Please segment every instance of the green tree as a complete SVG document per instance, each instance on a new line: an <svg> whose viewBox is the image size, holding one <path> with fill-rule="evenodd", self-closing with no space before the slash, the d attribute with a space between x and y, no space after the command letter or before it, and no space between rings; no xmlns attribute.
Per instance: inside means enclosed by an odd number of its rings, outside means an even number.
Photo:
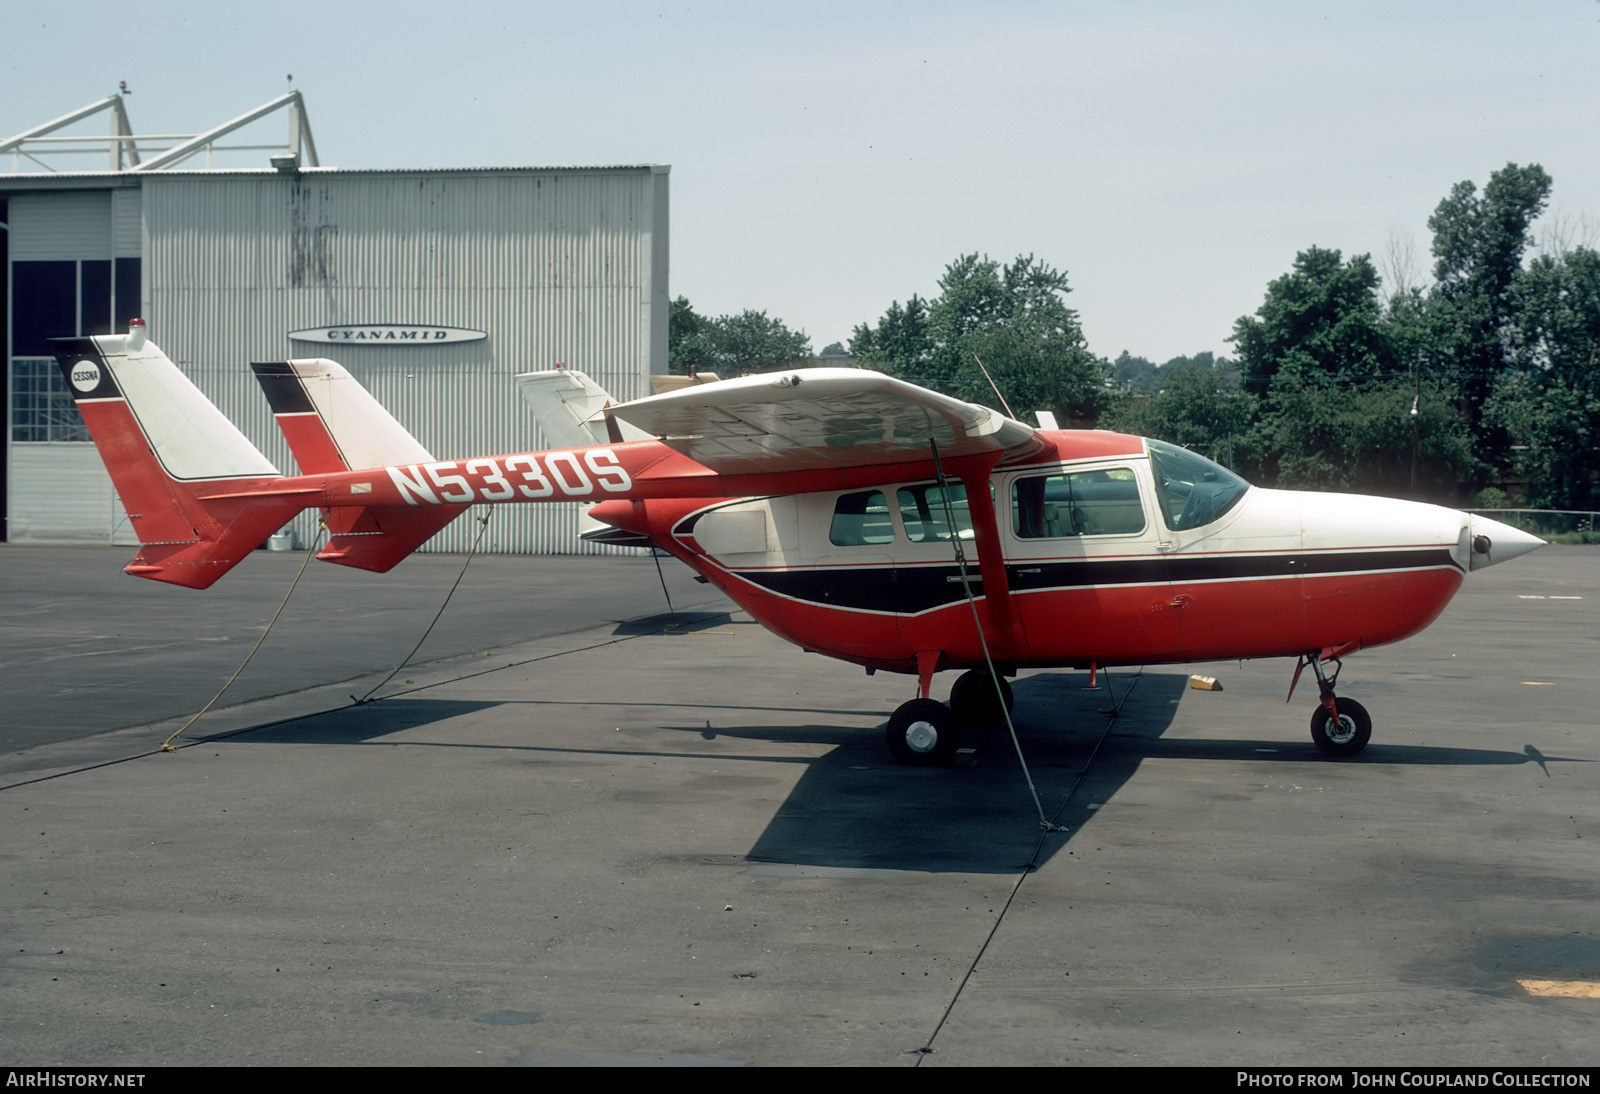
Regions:
<svg viewBox="0 0 1600 1094"><path fill-rule="evenodd" d="M1116 389L1126 392L1154 392L1160 390L1161 380L1158 365L1146 358L1133 356L1125 349L1112 363L1112 384Z"/></svg>
<svg viewBox="0 0 1600 1094"><path fill-rule="evenodd" d="M1530 504L1560 508L1589 508L1595 504L1595 482L1600 473L1596 449L1600 441L1600 376L1595 367L1600 358L1600 255L1588 248L1573 248L1562 255L1540 255L1515 277L1511 293L1511 367L1500 375L1482 409L1485 426L1503 433L1511 443L1509 464L1525 479Z"/></svg>
<svg viewBox="0 0 1600 1094"><path fill-rule="evenodd" d="M1430 216L1436 283L1430 302L1436 359L1447 362L1459 378L1464 407L1475 427L1479 424L1482 405L1507 362L1505 334L1514 322L1513 285L1519 275L1530 238L1530 227L1545 208L1553 181L1537 163L1523 167L1510 163L1493 174L1480 195L1472 181L1458 182ZM1480 436L1480 446L1491 459L1500 456L1504 439Z"/></svg>
<svg viewBox="0 0 1600 1094"><path fill-rule="evenodd" d="M762 311L746 310L738 314L707 318L696 313L686 298L680 297L672 301L669 316L669 367L672 372L681 374L693 371L713 371L724 377L814 363L809 338L802 331L791 331L780 319L769 317Z"/></svg>
<svg viewBox="0 0 1600 1094"><path fill-rule="evenodd" d="M993 405L998 401L984 374L985 369L1016 414L1045 408L1070 422L1092 422L1100 411L1109 364L1088 351L1075 311L1063 299L1070 290L1066 274L1025 255L1004 266L985 256L969 253L950 263L939 282L940 294L927 303L914 294L903 308L896 300L875 327L866 323L855 328L850 350L863 364L972 402Z"/></svg>
<svg viewBox="0 0 1600 1094"><path fill-rule="evenodd" d="M709 326L709 321L695 312L687 298L680 296L671 301L669 309L669 372L676 374L686 374L697 365L696 355L700 352L700 340Z"/></svg>
<svg viewBox="0 0 1600 1094"><path fill-rule="evenodd" d="M903 308L898 301L893 301L876 328L863 323L855 328L850 343L850 353L864 364L897 377L907 378L919 376L927 366L934 349L933 333L929 323L927 302L913 293Z"/></svg>
<svg viewBox="0 0 1600 1094"><path fill-rule="evenodd" d="M1269 283L1265 299L1255 315L1237 319L1231 341L1235 342L1246 388L1257 393L1265 393L1280 374L1298 381L1330 376L1348 379L1372 377L1385 369L1381 306L1377 294L1380 278L1368 255L1355 255L1346 263L1339 251L1313 247L1297 255L1291 272Z"/></svg>
<svg viewBox="0 0 1600 1094"><path fill-rule="evenodd" d="M1432 299L1415 289L1394 292L1385 305L1379 294L1380 279L1367 254L1344 260L1338 251L1314 248L1297 255L1292 272L1272 282L1260 310L1237 321L1234 336L1248 389L1262 396L1254 444L1259 479L1281 486L1367 490L1405 494L1415 486L1417 493L1453 500L1481 468L1474 455L1471 431L1458 412L1456 388L1434 359L1418 378L1417 371L1437 348Z"/></svg>
<svg viewBox="0 0 1600 1094"><path fill-rule="evenodd" d="M1232 468L1238 462L1250 462L1254 447L1253 426L1259 399L1243 390L1227 371L1210 368L1203 360L1179 358L1177 366L1161 366L1158 377L1162 386L1154 394L1129 396L1112 405L1101 417L1100 425L1106 428L1164 440L1190 449Z"/></svg>
<svg viewBox="0 0 1600 1094"><path fill-rule="evenodd" d="M1521 444L1515 451L1515 467L1525 478L1528 503L1538 507L1587 509L1595 504L1594 476L1596 469L1595 449L1600 440L1600 395L1562 377L1518 372L1502 377L1484 408L1485 421L1503 430Z"/></svg>
<svg viewBox="0 0 1600 1094"><path fill-rule="evenodd" d="M1418 399L1411 379L1390 379L1352 386L1329 381L1276 385L1259 427L1258 444L1268 455L1274 483L1280 487L1351 490L1393 495L1412 493L1412 462L1416 460L1416 494L1458 501L1464 481L1471 481L1476 470L1471 431L1456 409L1453 392L1429 382ZM1418 408L1415 423L1411 411L1413 404Z"/></svg>
<svg viewBox="0 0 1600 1094"><path fill-rule="evenodd" d="M738 314L718 317L712 321L712 328L704 356L708 367L726 377L797 365L808 365L813 362L809 338L803 331L790 331L781 320L767 316L765 311L747 310Z"/></svg>

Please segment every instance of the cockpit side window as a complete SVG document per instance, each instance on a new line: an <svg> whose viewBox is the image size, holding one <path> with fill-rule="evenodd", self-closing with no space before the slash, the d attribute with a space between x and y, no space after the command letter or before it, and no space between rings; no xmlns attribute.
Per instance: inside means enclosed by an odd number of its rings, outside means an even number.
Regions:
<svg viewBox="0 0 1600 1094"><path fill-rule="evenodd" d="M1014 534L1023 539L1081 536L1138 534L1144 530L1146 521L1136 478L1131 468L1109 468L1020 478L1012 485L1012 524Z"/></svg>
<svg viewBox="0 0 1600 1094"><path fill-rule="evenodd" d="M1231 510L1249 489L1249 484L1223 467L1194 453L1163 442L1151 440L1147 442L1158 502L1167 528L1174 530L1190 530L1210 524Z"/></svg>
<svg viewBox="0 0 1600 1094"><path fill-rule="evenodd" d="M950 537L950 517L953 512L957 533L962 539L971 539L973 534L965 487L962 483L950 483L948 487L948 510L945 489L938 482L899 488L897 497L902 523L911 542L949 541Z"/></svg>
<svg viewBox="0 0 1600 1094"><path fill-rule="evenodd" d="M881 491L864 491L842 495L837 499L829 534L830 543L840 546L854 546L892 543L896 537L892 517L885 494Z"/></svg>

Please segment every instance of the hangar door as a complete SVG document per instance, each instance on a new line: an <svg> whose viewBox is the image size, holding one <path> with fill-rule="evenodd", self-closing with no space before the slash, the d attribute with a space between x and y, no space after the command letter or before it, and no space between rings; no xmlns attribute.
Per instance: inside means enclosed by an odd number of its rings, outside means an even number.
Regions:
<svg viewBox="0 0 1600 1094"><path fill-rule="evenodd" d="M125 517L52 357L49 338L116 332L139 312L140 286L139 231L139 189L18 194L8 201L8 274L11 322L7 361L7 425L6 538L12 541L134 542Z"/></svg>

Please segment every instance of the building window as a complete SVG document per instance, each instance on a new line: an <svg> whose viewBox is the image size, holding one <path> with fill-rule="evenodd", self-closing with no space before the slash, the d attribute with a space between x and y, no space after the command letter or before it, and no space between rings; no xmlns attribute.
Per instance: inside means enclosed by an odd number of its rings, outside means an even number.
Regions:
<svg viewBox="0 0 1600 1094"><path fill-rule="evenodd" d="M51 353L50 338L111 334L114 328L126 329L127 320L137 314L140 295L140 265L137 257L107 260L20 261L12 263L12 365L10 395L10 435L13 442L87 442L90 438Z"/></svg>
<svg viewBox="0 0 1600 1094"><path fill-rule="evenodd" d="M11 438L13 442L88 442L90 437L54 358L18 358L12 359L11 386Z"/></svg>

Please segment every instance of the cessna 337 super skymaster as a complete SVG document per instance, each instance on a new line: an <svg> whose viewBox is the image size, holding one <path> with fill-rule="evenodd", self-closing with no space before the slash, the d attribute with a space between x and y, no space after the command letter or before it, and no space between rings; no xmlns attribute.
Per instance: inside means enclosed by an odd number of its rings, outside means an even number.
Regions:
<svg viewBox="0 0 1600 1094"><path fill-rule="evenodd" d="M1334 691L1341 656L1413 635L1437 618L1469 572L1525 554L1544 542L1501 522L1425 504L1373 497L1258 489L1213 462L1166 443L1112 432L1042 429L868 370L820 368L744 377L616 405L579 371L530 372L517 380L556 449L438 461L337 363L319 359L252 365L303 474L286 477L153 345L136 319L128 335L57 340L58 361L142 545L126 573L203 590L304 508L322 509L331 534L319 560L386 572L472 504L587 501L602 528L587 537L670 551L788 642L867 668L916 675L918 697L897 708L887 728L889 749L903 763L939 764L953 756L961 725L996 721L1012 698L1003 677L1023 668L1120 666L1286 656L1312 668L1321 690L1310 728L1316 745L1331 756L1359 753L1372 734L1366 710ZM963 668L947 707L929 697L935 672Z"/></svg>

